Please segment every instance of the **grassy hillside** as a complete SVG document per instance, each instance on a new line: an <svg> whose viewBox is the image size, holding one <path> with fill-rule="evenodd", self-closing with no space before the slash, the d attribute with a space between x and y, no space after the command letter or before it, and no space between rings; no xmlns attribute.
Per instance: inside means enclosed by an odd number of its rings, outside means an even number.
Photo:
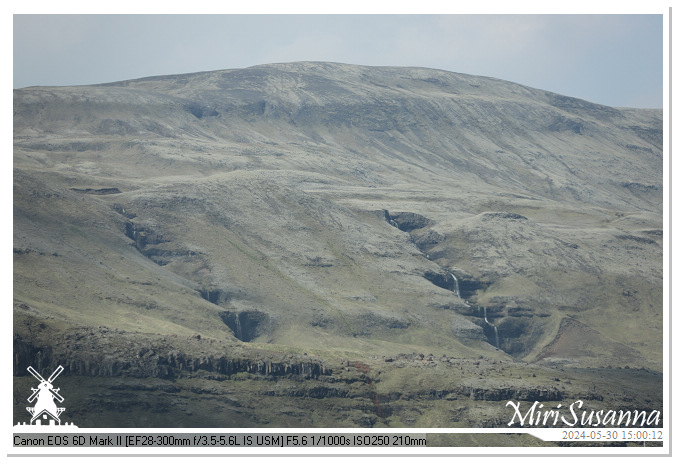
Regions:
<svg viewBox="0 0 679 464"><path fill-rule="evenodd" d="M662 372L662 112L611 108L494 79L416 68L373 68L327 63L292 63L178 76L165 76L94 86L14 90L14 318L16 388L26 382L26 367L41 362L48 369L64 363L67 376L86 376L97 387L83 394L102 409L99 387L141 393L125 376L174 384L196 411L186 424L204 420L212 389L233 391L233 396L284 398L291 414L239 411L235 425L370 425L481 424L484 420L464 411L530 388L576 396L593 383L605 384L603 400L626 397L628 388L657 391ZM290 356L289 365L301 366L306 352L329 370L311 379L299 372L278 374L242 366L229 371L214 359L260 361L267 357ZM496 392L434 418L437 402L472 397L466 381ZM329 408L313 421L296 400L310 395ZM606 380L634 374L645 378L638 388ZM212 356L207 364L172 363L171 351L194 360ZM273 396L256 378L273 380L287 393ZM420 400L422 419L407 419L411 406ZM355 391L327 390L335 382L362 387ZM25 420L21 394L15 400L16 420ZM112 415L110 424L128 423L129 417ZM490 366L511 366L512 376ZM360 417L338 411L362 409ZM421 369L424 359L436 370ZM659 406L662 395L648 399Z"/></svg>

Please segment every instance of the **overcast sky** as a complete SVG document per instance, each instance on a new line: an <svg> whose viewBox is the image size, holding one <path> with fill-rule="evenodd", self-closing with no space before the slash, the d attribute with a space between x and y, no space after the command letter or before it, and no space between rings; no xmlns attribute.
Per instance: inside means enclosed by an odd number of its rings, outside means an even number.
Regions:
<svg viewBox="0 0 679 464"><path fill-rule="evenodd" d="M150 76L247 67L259 64L296 61L328 61L367 65L418 66L499 78L611 106L662 108L663 102L663 15L13 15L13 88L41 85L77 85L102 83Z"/></svg>

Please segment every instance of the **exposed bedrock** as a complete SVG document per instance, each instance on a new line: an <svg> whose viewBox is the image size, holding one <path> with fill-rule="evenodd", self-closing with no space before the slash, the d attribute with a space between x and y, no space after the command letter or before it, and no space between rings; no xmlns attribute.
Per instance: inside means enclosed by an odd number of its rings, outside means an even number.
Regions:
<svg viewBox="0 0 679 464"><path fill-rule="evenodd" d="M245 342L249 342L261 335L271 333L273 326L273 319L266 313L254 310L240 312L232 311L221 311L219 315L222 320L232 331L237 339Z"/></svg>
<svg viewBox="0 0 679 464"><path fill-rule="evenodd" d="M203 346L203 354L189 354L190 349L180 349L166 339L159 339L152 343L139 339L138 335L102 328L65 334L52 345L37 346L18 336L14 336L14 376L27 375L28 365L40 370L53 370L61 364L67 374L87 376L114 377L124 376L142 378L146 377L171 378L194 375L200 371L228 376L242 372L275 377L286 376L299 376L309 379L331 374L332 370L318 360L293 356L258 354L244 356L236 352L232 355L216 350L205 351L206 343L201 343L198 335L187 344ZM173 337L178 346L187 342L177 337Z"/></svg>

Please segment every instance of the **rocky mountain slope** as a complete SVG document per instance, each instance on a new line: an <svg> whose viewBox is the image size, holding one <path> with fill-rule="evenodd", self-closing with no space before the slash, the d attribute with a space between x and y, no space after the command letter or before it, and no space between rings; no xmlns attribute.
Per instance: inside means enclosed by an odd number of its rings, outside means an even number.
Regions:
<svg viewBox="0 0 679 464"><path fill-rule="evenodd" d="M592 382L605 382L612 398L629 398L629 387L656 392L650 404L661 402L663 244L662 111L607 107L495 79L417 68L375 68L329 63L290 63L176 76L164 76L93 86L14 90L14 319L16 388L29 365L67 366L66 376L111 379L80 393L105 411L97 392L114 387L139 394L124 378L155 379L187 393L183 403L208 405L205 389L230 390L277 410L271 382L285 390L290 415L272 415L227 405L230 425L493 424L456 405L447 417L438 406L408 409L423 398L453 406L474 397L476 412L520 391L557 392L562 397L591 390ZM318 400L316 421L300 401ZM16 420L25 420L21 393L16 400ZM554 369L573 383L554 385ZM471 396L472 384L494 393ZM343 382L364 390L332 390ZM357 408L361 417L339 413ZM130 419L112 415L112 425ZM200 424L209 411L192 416Z"/></svg>

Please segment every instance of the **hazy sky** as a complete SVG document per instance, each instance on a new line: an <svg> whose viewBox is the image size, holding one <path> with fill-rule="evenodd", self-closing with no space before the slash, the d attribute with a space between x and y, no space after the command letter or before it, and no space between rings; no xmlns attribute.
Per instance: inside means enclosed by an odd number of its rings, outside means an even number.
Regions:
<svg viewBox="0 0 679 464"><path fill-rule="evenodd" d="M259 64L296 61L330 61L366 65L419 66L499 78L611 106L661 108L663 103L663 15L13 15L13 88L39 85L76 85L102 83L149 76L247 67Z"/></svg>

